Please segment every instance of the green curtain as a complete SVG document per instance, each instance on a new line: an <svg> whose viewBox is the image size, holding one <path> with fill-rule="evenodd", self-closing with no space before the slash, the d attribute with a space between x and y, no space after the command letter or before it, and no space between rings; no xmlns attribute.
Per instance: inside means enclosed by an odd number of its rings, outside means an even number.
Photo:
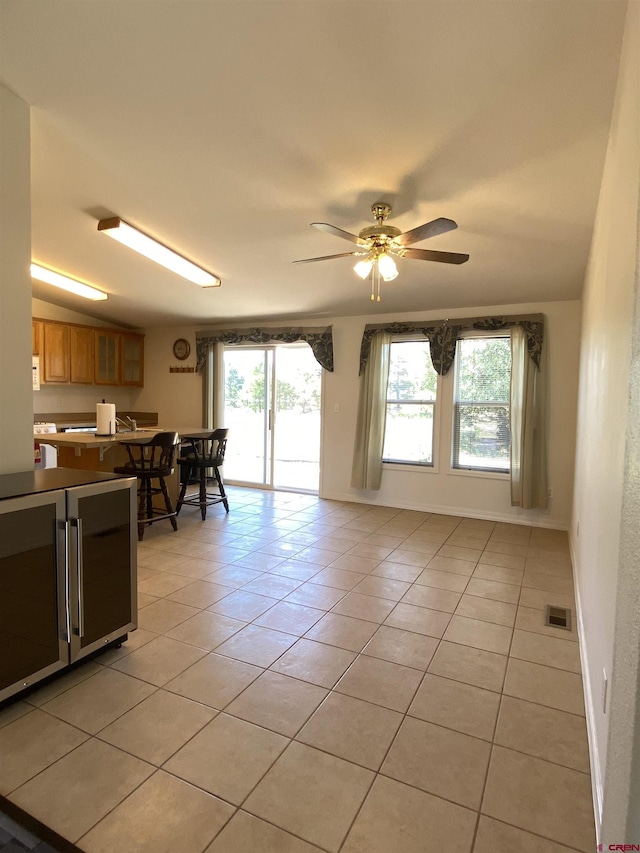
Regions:
<svg viewBox="0 0 640 853"><path fill-rule="evenodd" d="M526 509L536 508L546 509L548 505L546 442L546 392L544 380L543 362L539 366L530 358L526 330L521 326L512 326L511 331L511 350L512 356L510 404L511 458L510 462L511 504Z"/></svg>
<svg viewBox="0 0 640 853"><path fill-rule="evenodd" d="M351 483L354 488L376 490L380 488L382 473L382 458L384 442L386 413L386 396L390 363L390 346L393 335L379 330L371 339L370 353L365 370L360 379L358 410Z"/></svg>

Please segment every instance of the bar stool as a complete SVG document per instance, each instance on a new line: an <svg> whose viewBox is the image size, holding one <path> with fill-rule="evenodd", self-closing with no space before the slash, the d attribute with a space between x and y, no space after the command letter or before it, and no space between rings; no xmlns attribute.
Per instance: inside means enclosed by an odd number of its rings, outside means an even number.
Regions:
<svg viewBox="0 0 640 853"><path fill-rule="evenodd" d="M226 448L228 429L218 428L209 433L182 436L182 440L189 443L189 448L184 449L179 459L181 474L181 489L175 513L179 513L183 505L199 506L203 521L206 517L207 506L222 502L227 513L229 512L229 505L220 471L223 463ZM185 498L186 490L189 484L199 484L199 495ZM207 480L215 482L218 488L217 492L207 492ZM212 470L212 475L207 476L207 470Z"/></svg>
<svg viewBox="0 0 640 853"><path fill-rule="evenodd" d="M134 440L119 442L126 448L130 461L122 466L114 467L113 472L137 476L138 480L138 541L143 539L145 526L163 519L169 519L174 530L178 529L176 518L177 512L172 505L165 479L173 473L174 457L179 438L177 432L160 432L147 441ZM153 497L157 494L163 494L166 512L153 506ZM152 486L152 480L158 480L158 486Z"/></svg>

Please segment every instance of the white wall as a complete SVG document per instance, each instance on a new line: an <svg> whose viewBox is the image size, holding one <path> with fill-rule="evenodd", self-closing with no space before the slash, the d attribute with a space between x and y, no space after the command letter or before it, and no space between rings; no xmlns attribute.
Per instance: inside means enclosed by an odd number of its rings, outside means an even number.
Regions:
<svg viewBox="0 0 640 853"><path fill-rule="evenodd" d="M33 411L36 416L41 413L53 415L58 412L62 413L89 412L95 411L95 405L103 399L115 403L118 411L134 410L139 408L136 402L140 390L133 388L90 385L60 384L41 384L41 391L33 391ZM85 314L33 298L31 308L33 317L99 327L120 328Z"/></svg>
<svg viewBox="0 0 640 853"><path fill-rule="evenodd" d="M510 506L509 480L448 472L447 434L442 436L443 449L438 472L410 467L385 468L381 490L377 492L354 490L350 485L359 383L358 371L361 337L366 323L399 320L435 319L447 316L447 312L360 316L327 320L333 327L335 372L323 374L322 497L483 517L562 528L568 527L572 498L573 468L578 366L580 307L576 301L568 302L466 308L448 312L449 318L501 314L542 313L546 315L546 339L549 385L549 483L555 492L548 511L521 510ZM171 354L172 341L177 337L186 337L192 344L192 356L183 364L195 364L195 328L172 328L147 331L146 342L147 364L145 386L137 401L137 408L159 410L161 424L196 426L201 424L202 378L198 375L168 374L169 364L176 363ZM295 325L319 325L317 320L297 319ZM450 386L453 375L447 377Z"/></svg>
<svg viewBox="0 0 640 853"><path fill-rule="evenodd" d="M608 843L640 842L640 790L638 744L638 658L640 647L640 556L638 428L639 406L637 303L638 194L640 185L640 3L630 2L616 98L583 299L575 490L571 536L582 637L583 666L597 810L603 817L602 840ZM609 679L608 709L604 712L600 695L604 669ZM634 371L630 371L633 344L635 353ZM636 313L636 336L632 329Z"/></svg>
<svg viewBox="0 0 640 853"><path fill-rule="evenodd" d="M576 409L579 326L579 302L558 302L545 304L473 307L445 312L341 318L333 321L335 358L335 373L325 375L322 491L323 497L502 520L561 528L568 527L572 498L574 436ZM549 483L554 495L548 510L524 510L510 506L509 478L453 472L449 468L451 418L447 403L452 398L453 370L441 381L442 405L439 464L433 469L385 465L381 489L377 491L355 490L350 486L352 458L357 414L359 349L365 323L378 322L515 314L542 313L546 315L546 338L549 392ZM334 403L338 403L340 411L334 414Z"/></svg>
<svg viewBox="0 0 640 853"><path fill-rule="evenodd" d="M34 460L32 435L31 282L29 273L30 255L30 107L5 87L0 84L0 474L33 469Z"/></svg>
<svg viewBox="0 0 640 853"><path fill-rule="evenodd" d="M135 409L142 411L158 411L159 425L169 428L198 427L203 426L203 408L202 404L203 382L202 374L188 373L169 373L170 366L195 367L196 362L195 343L195 329L191 327L173 327L147 330L145 340L145 386L137 395ZM186 338L192 346L189 357L183 361L179 361L172 355L173 342L179 338Z"/></svg>

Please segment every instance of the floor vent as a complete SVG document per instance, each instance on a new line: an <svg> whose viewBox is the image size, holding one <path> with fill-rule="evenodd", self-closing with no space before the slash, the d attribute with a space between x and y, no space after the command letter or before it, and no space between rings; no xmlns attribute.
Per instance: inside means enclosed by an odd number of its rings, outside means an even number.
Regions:
<svg viewBox="0 0 640 853"><path fill-rule="evenodd" d="M551 605L546 605L545 621L545 625L563 629L571 631L571 613L570 609Z"/></svg>

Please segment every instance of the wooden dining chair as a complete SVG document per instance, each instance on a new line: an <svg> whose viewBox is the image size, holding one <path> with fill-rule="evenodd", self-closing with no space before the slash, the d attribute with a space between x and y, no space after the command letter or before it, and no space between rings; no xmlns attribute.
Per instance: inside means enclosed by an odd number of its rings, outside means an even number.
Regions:
<svg viewBox="0 0 640 853"><path fill-rule="evenodd" d="M165 481L173 472L176 449L179 440L177 432L160 432L147 441L133 440L120 442L126 449L130 460L122 466L114 467L114 472L138 477L138 541L143 539L145 526L160 520L169 519L174 530L178 529L176 517L178 512L173 506ZM157 494L163 494L165 510L153 506L153 497ZM153 481L157 481L158 485L153 486Z"/></svg>
<svg viewBox="0 0 640 853"><path fill-rule="evenodd" d="M226 448L228 429L219 428L204 436L182 436L182 441L187 443L178 460L181 472L181 487L176 512L179 513L183 505L191 505L200 507L202 521L206 518L207 507L221 502L229 513L229 505L220 469L223 465ZM197 484L199 489L197 494L186 497L187 486ZM207 491L208 484L215 488L217 485L217 491Z"/></svg>

